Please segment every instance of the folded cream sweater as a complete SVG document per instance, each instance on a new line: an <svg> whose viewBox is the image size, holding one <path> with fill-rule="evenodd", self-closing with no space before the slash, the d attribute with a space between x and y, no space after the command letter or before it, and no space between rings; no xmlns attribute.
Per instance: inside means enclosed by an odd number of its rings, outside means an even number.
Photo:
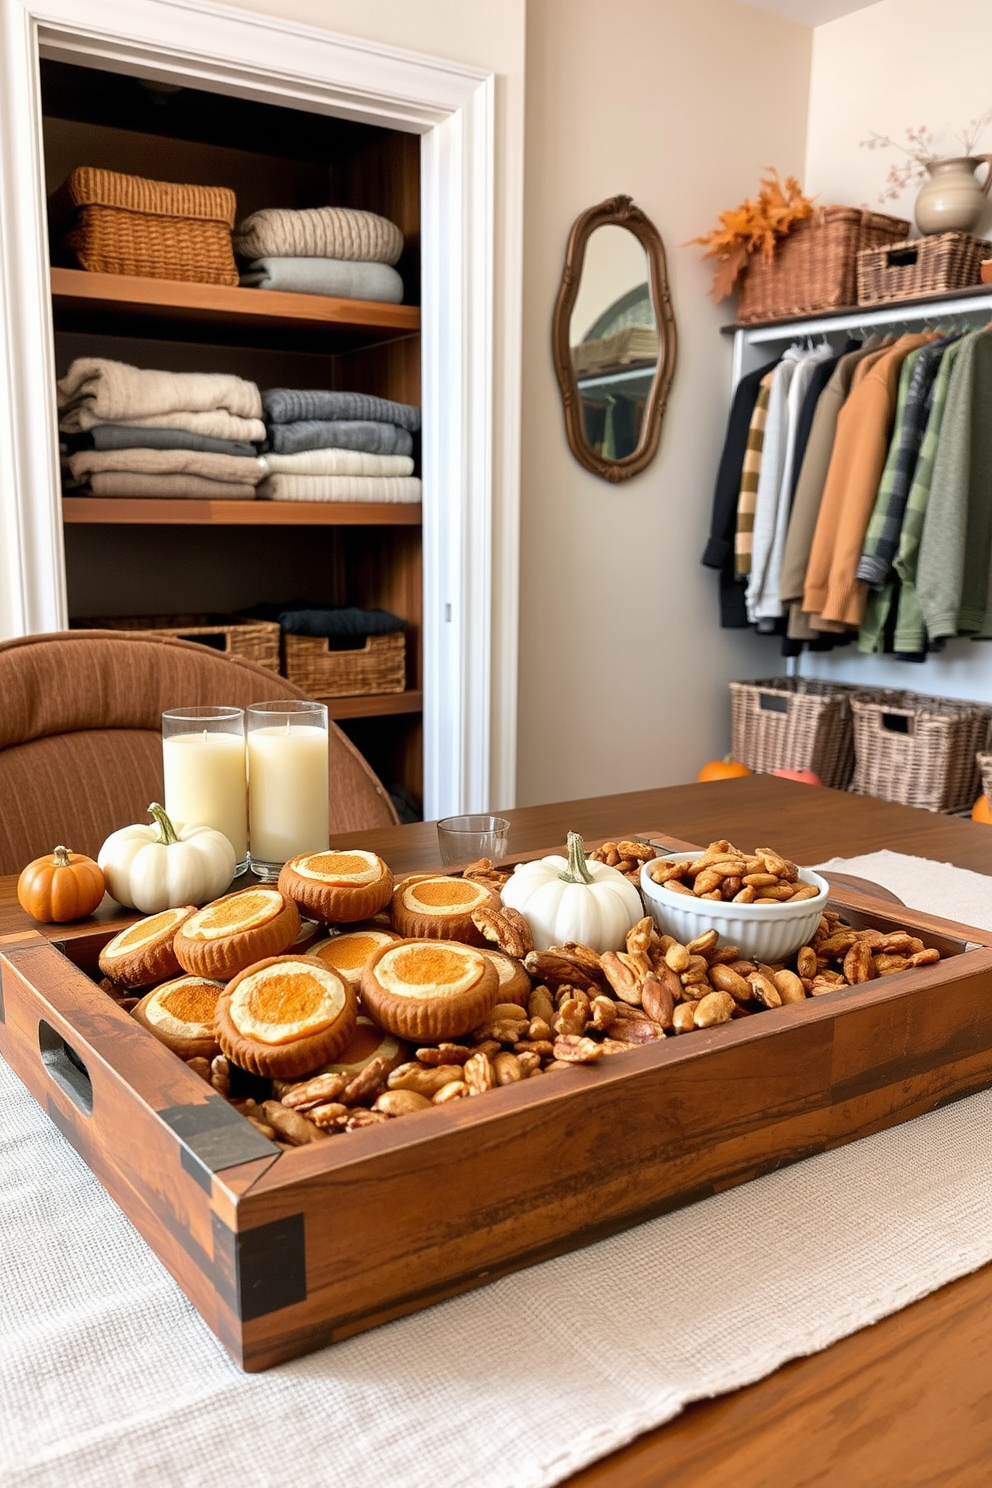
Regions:
<svg viewBox="0 0 992 1488"><path fill-rule="evenodd" d="M243 220L234 232L233 248L240 257L255 260L269 256L286 257L309 257L396 264L403 249L403 234L397 226L386 218L370 212L340 207L323 207L301 210L270 208L257 211Z"/></svg>
<svg viewBox="0 0 992 1488"><path fill-rule="evenodd" d="M414 503L421 501L421 481L415 477L314 476L275 474L263 481L257 489L258 497L286 501Z"/></svg>
<svg viewBox="0 0 992 1488"><path fill-rule="evenodd" d="M412 457L399 455L393 456L372 454L361 451L336 448L306 450L293 454L266 453L259 458L267 473L273 475L402 477L413 475L414 463Z"/></svg>
<svg viewBox="0 0 992 1488"><path fill-rule="evenodd" d="M174 449L135 448L119 450L81 450L69 456L66 462L76 482L84 482L99 473L114 472L155 475L188 474L219 482L230 482L246 485L256 485L263 477L265 472L260 459L190 450Z"/></svg>
<svg viewBox="0 0 992 1488"><path fill-rule="evenodd" d="M105 358L85 357L75 359L57 386L60 428L69 432L87 429L97 422L137 422L155 416L222 411L242 419L259 420L263 410L258 386L236 376L218 373L173 373L160 370L139 368Z"/></svg>

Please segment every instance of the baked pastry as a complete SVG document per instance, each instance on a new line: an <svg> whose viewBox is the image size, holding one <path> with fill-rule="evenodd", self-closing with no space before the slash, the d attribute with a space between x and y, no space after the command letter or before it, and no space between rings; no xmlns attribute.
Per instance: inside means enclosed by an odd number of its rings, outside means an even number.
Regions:
<svg viewBox="0 0 992 1488"><path fill-rule="evenodd" d="M195 906L184 906L167 910L140 920L115 936L101 951L98 960L100 970L117 988L146 987L176 976L182 969L174 951L174 941L178 928L196 912Z"/></svg>
<svg viewBox="0 0 992 1488"><path fill-rule="evenodd" d="M419 874L402 880L395 889L392 898L392 920L395 929L405 938L432 938L456 940L478 947L486 943L483 934L473 923L472 914L482 908L500 910L500 897L484 885L472 881L440 874Z"/></svg>
<svg viewBox="0 0 992 1488"><path fill-rule="evenodd" d="M401 939L396 933L385 928L369 927L344 932L311 948L310 953L331 966L350 982L357 995L360 990L362 970L373 954L383 946Z"/></svg>
<svg viewBox="0 0 992 1488"><path fill-rule="evenodd" d="M354 923L375 914L389 903L393 889L393 876L387 864L374 853L363 850L332 850L296 856L285 863L279 875L278 886L281 892L293 899L304 914L331 923Z"/></svg>
<svg viewBox="0 0 992 1488"><path fill-rule="evenodd" d="M300 930L289 948L292 952L309 954L312 945L325 936L325 927L318 922L304 918L301 922Z"/></svg>
<svg viewBox="0 0 992 1488"><path fill-rule="evenodd" d="M215 1027L220 1049L234 1065L256 1074L279 1079L292 1078L321 1068L348 1046L354 1033L358 1006L351 985L325 963L307 955L270 956L238 973L223 990L217 1004Z"/></svg>
<svg viewBox="0 0 992 1488"><path fill-rule="evenodd" d="M223 896L194 913L184 924L174 943L175 954L181 967L192 974L225 981L263 958L279 954L292 945L301 927L299 911L294 903L275 888L258 886Z"/></svg>
<svg viewBox="0 0 992 1488"><path fill-rule="evenodd" d="M493 960L480 950L459 942L420 938L382 947L364 968L362 979L362 998L365 1008L383 1028L410 1042L432 1043L457 1037L480 1025L499 998L499 977Z"/></svg>
<svg viewBox="0 0 992 1488"><path fill-rule="evenodd" d="M495 964L499 977L499 993L498 1002L503 1003L514 1003L526 1007L531 990L531 978L522 962L502 951L487 947L485 952Z"/></svg>
<svg viewBox="0 0 992 1488"><path fill-rule="evenodd" d="M184 1059L197 1057L212 1058L220 1051L214 1028L217 1000L223 989L223 983L195 976L185 975L166 982L145 995L132 1010L132 1016L175 1053Z"/></svg>
<svg viewBox="0 0 992 1488"><path fill-rule="evenodd" d="M357 1074L374 1059L381 1058L387 1061L389 1070L412 1058L412 1051L393 1034L380 1028L370 1017L363 1013L358 1013L354 1032L347 1046L340 1051L336 1058L322 1067L320 1073L334 1073Z"/></svg>

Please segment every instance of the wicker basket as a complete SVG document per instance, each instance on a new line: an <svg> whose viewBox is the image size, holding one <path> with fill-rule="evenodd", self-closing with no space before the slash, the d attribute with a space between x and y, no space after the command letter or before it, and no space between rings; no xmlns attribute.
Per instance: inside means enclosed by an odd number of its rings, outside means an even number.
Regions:
<svg viewBox="0 0 992 1488"><path fill-rule="evenodd" d="M181 614L128 617L92 617L71 620L71 628L147 631L203 644L227 656L257 663L279 673L281 627L275 622L241 619L233 616L213 614Z"/></svg>
<svg viewBox="0 0 992 1488"><path fill-rule="evenodd" d="M976 702L925 696L909 692L878 690L853 696L851 702L854 715L855 769L850 791L936 812L952 813L970 808L979 791L979 772L976 755L987 743L992 709Z"/></svg>
<svg viewBox="0 0 992 1488"><path fill-rule="evenodd" d="M982 786L982 792L992 803L992 753L979 752L975 757L980 771Z"/></svg>
<svg viewBox="0 0 992 1488"><path fill-rule="evenodd" d="M739 282L738 322L753 323L799 316L826 309L851 306L856 303L857 281L857 256L863 249L881 247L908 237L910 225L907 221L855 208L833 206L818 210L813 216L796 224L777 244L770 263L759 253L753 254Z"/></svg>
<svg viewBox="0 0 992 1488"><path fill-rule="evenodd" d="M887 246L866 248L857 255L857 303L864 305L925 296L981 283L981 261L992 249L988 241L959 232L947 232Z"/></svg>
<svg viewBox="0 0 992 1488"><path fill-rule="evenodd" d="M360 649L332 649L328 639L287 634L283 635L284 676L314 698L323 698L401 692L405 690L406 672L406 635L400 631L367 637Z"/></svg>
<svg viewBox="0 0 992 1488"><path fill-rule="evenodd" d="M759 774L782 768L812 770L825 785L844 790L850 781L854 763L850 694L855 690L842 684L781 677L762 681L730 682L732 701L732 756Z"/></svg>
<svg viewBox="0 0 992 1488"><path fill-rule="evenodd" d="M77 167L51 200L49 216L55 241L88 271L193 282L238 285L239 277L233 254L231 235L236 213L236 197L229 188L193 186L162 182L89 167Z"/></svg>

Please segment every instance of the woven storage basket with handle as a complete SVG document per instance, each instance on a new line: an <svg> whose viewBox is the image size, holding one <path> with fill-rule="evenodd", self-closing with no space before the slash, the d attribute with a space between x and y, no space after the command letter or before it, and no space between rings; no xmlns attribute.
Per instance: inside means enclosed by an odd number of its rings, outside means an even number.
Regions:
<svg viewBox="0 0 992 1488"><path fill-rule="evenodd" d="M237 285L239 280L231 239L236 210L235 193L227 188L195 186L158 181L90 167L76 168L49 203L49 217L56 242L87 271L195 282Z"/></svg>
<svg viewBox="0 0 992 1488"><path fill-rule="evenodd" d="M732 756L755 772L767 773L780 768L812 770L826 786L845 789L850 780L854 764L851 709L848 695L854 690L843 685L781 676L763 681L730 682L732 705Z"/></svg>
<svg viewBox="0 0 992 1488"><path fill-rule="evenodd" d="M198 642L229 656L255 662L279 673L281 627L275 622L241 619L232 616L213 614L180 614L127 617L90 617L70 621L71 628L143 631Z"/></svg>
<svg viewBox="0 0 992 1488"><path fill-rule="evenodd" d="M283 638L284 676L314 698L322 698L402 692L405 688L405 633L398 631L387 634L368 636L361 647L354 649L332 649L328 639L285 634Z"/></svg>
<svg viewBox="0 0 992 1488"><path fill-rule="evenodd" d="M853 306L857 298L857 256L860 251L896 242L908 236L910 224L904 220L850 207L833 206L817 210L813 216L796 224L777 243L770 263L760 252L753 253L739 283L737 321L751 323L794 317L825 309Z"/></svg>
<svg viewBox="0 0 992 1488"><path fill-rule="evenodd" d="M982 792L992 803L992 753L979 752L976 757L980 772L982 785Z"/></svg>
<svg viewBox="0 0 992 1488"><path fill-rule="evenodd" d="M981 283L981 262L992 250L990 242L959 232L948 232L876 248L866 248L857 257L858 303L864 305L925 296Z"/></svg>
<svg viewBox="0 0 992 1488"><path fill-rule="evenodd" d="M987 744L992 708L969 701L930 697L909 692L881 690L852 697L856 763L850 791L936 812L956 812L970 808L979 791L979 772L976 755Z"/></svg>

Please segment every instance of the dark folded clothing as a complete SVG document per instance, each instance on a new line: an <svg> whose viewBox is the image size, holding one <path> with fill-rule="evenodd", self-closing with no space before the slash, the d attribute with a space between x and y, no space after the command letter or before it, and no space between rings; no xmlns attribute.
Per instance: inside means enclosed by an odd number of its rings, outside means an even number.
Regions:
<svg viewBox="0 0 992 1488"><path fill-rule="evenodd" d="M268 428L267 448L276 453L291 454L313 449L336 448L355 450L384 455L410 455L413 450L412 434L394 424L369 421L331 421L310 419L291 423L273 423Z"/></svg>
<svg viewBox="0 0 992 1488"><path fill-rule="evenodd" d="M100 451L143 448L168 449L181 449L246 457L254 457L257 453L255 444L203 435L178 429L133 427L110 424L94 425L76 448L92 448Z"/></svg>
<svg viewBox="0 0 992 1488"><path fill-rule="evenodd" d="M392 424L410 432L419 430L421 421L420 408L366 394L315 389L307 390L276 388L262 393L264 416L268 424L286 424L309 420L334 421L368 421Z"/></svg>
<svg viewBox="0 0 992 1488"><path fill-rule="evenodd" d="M379 609L364 609L356 607L317 607L305 601L292 601L286 605L262 602L240 612L250 618L278 621L283 630L290 634L323 638L364 638L368 636L392 633L405 628L405 622L389 612Z"/></svg>

